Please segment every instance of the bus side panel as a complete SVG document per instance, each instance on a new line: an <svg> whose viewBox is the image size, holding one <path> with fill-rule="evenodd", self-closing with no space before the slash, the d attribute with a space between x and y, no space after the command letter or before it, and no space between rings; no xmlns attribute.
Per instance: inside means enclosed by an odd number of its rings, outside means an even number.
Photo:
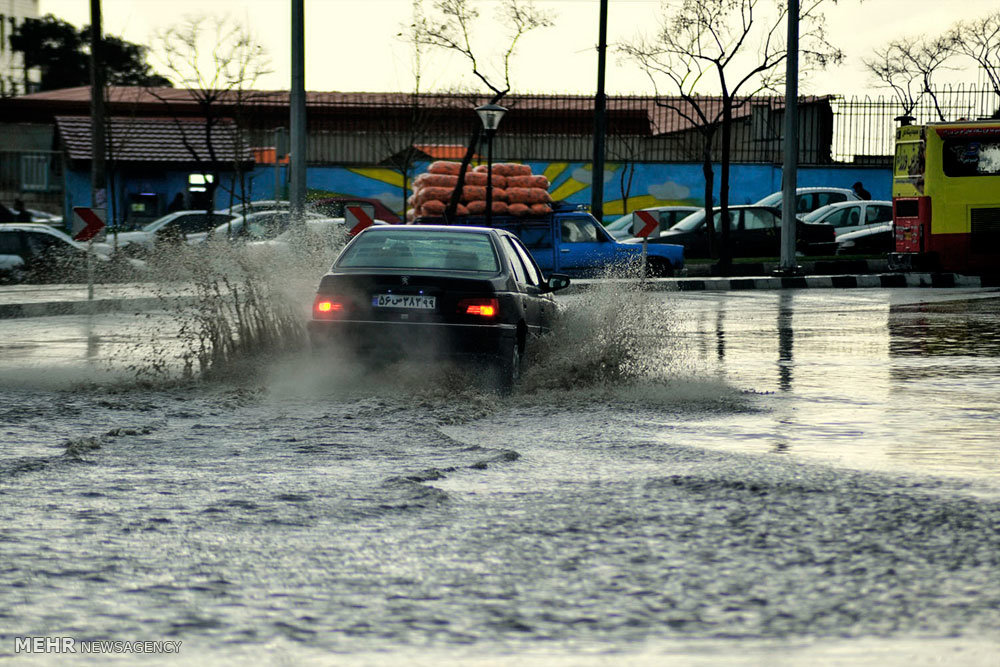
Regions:
<svg viewBox="0 0 1000 667"><path fill-rule="evenodd" d="M931 226L932 203L930 197L893 197L893 215L896 252L905 253L917 253L924 252L927 247Z"/></svg>
<svg viewBox="0 0 1000 667"><path fill-rule="evenodd" d="M952 234L930 234L926 248L926 252L932 260L931 267L942 271L963 273L973 268L970 259L970 234L954 233Z"/></svg>

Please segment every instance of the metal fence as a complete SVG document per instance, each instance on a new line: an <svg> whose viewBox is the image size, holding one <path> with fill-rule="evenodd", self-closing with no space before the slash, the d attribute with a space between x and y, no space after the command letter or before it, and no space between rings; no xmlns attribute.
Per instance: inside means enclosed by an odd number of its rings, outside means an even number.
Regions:
<svg viewBox="0 0 1000 667"><path fill-rule="evenodd" d="M835 161L861 163L875 161L893 155L895 130L901 123L896 119L909 114L915 124L934 122L997 118L1000 113L1000 96L992 88L971 85L939 88L920 97L910 110L896 98L889 96L871 97L833 98L832 105L834 117L832 156Z"/></svg>
<svg viewBox="0 0 1000 667"><path fill-rule="evenodd" d="M417 96L402 94L321 94L309 101L309 164L386 165L416 145L465 145L479 122L472 109L488 100L468 95L428 94ZM610 96L607 101L607 160L627 162L699 162L704 154L707 133L712 135L712 159L719 160L721 135L715 122L720 116L719 98L704 96L691 101L647 96ZM893 152L894 131L907 109L892 96L868 97L817 96L800 99L800 164L876 164L886 162ZM493 142L495 160L541 161L588 161L592 159L593 101L591 97L560 95L509 95L500 101L509 109ZM763 96L738 100L734 109L730 155L733 162L781 163L784 104L780 97ZM989 117L996 114L1000 101L994 90L961 85L925 94L910 113L919 122ZM268 143L267 133L261 130L258 142ZM702 115L714 121L705 124Z"/></svg>

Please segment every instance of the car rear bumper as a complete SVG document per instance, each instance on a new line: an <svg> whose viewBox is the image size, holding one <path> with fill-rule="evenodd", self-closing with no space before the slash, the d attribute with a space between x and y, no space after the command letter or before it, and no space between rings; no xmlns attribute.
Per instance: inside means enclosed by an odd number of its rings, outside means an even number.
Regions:
<svg viewBox="0 0 1000 667"><path fill-rule="evenodd" d="M350 320L329 321L311 320L307 326L311 343L315 347L329 345L342 347L353 352L400 357L452 357L497 356L516 339L516 326L512 324L488 324L490 325Z"/></svg>

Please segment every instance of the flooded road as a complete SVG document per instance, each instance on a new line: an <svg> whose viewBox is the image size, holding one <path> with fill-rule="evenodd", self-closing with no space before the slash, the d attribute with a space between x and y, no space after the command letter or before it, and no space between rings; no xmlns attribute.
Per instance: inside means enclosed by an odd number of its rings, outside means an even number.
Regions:
<svg viewBox="0 0 1000 667"><path fill-rule="evenodd" d="M1000 295L985 289L650 293L608 289L563 297L567 321L538 353L518 392L504 399L482 391L462 369L395 366L370 375L346 359L318 359L297 351L245 359L220 380L188 380L170 355L186 325L175 313L0 320L0 424L0 655L14 655L15 637L183 641L180 655L159 658L197 663L494 664L873 664L998 664L1000 616L1000 325ZM34 655L33 661L58 663L60 655Z"/></svg>

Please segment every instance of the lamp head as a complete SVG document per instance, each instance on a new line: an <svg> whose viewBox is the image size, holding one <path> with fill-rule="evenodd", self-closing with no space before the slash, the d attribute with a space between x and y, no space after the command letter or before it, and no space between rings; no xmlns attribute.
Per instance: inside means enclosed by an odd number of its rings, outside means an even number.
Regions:
<svg viewBox="0 0 1000 667"><path fill-rule="evenodd" d="M495 131L498 127L500 122L507 110L506 108L495 104L486 104L475 109L481 120L485 130L490 131Z"/></svg>

